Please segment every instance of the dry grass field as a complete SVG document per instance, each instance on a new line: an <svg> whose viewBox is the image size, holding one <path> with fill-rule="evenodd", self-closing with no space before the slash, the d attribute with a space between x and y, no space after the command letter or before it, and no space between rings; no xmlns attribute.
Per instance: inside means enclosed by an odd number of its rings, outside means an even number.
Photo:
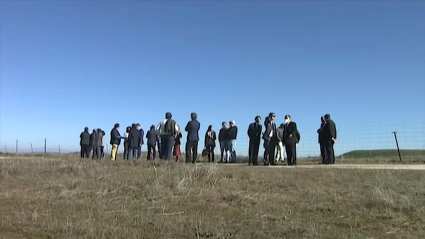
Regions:
<svg viewBox="0 0 425 239"><path fill-rule="evenodd" d="M302 168L280 168L237 166L213 164L202 164L192 165L158 162L122 162L82 160L71 156L58 158L46 157L20 157L0 159L0 239L30 238L124 238L128 239L153 238L186 238L237 239L262 238L425 238L425 171L407 170L381 170L341 169L322 166L310 169Z"/></svg>

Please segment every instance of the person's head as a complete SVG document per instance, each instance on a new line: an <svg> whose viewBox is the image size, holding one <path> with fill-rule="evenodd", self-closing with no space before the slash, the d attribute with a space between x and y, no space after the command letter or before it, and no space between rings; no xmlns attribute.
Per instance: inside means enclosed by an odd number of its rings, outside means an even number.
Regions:
<svg viewBox="0 0 425 239"><path fill-rule="evenodd" d="M269 119L270 121L274 121L276 117L276 114L272 112L270 113L269 114Z"/></svg>
<svg viewBox="0 0 425 239"><path fill-rule="evenodd" d="M102 130L102 135L105 136L106 135L105 131Z"/></svg>
<svg viewBox="0 0 425 239"><path fill-rule="evenodd" d="M324 118L326 122L330 120L331 116L330 118L330 114L325 114Z"/></svg>
<svg viewBox="0 0 425 239"><path fill-rule="evenodd" d="M126 131L128 133L131 131L132 127L131 126L127 126Z"/></svg>
<svg viewBox="0 0 425 239"><path fill-rule="evenodd" d="M256 116L255 118L255 122L259 124L261 121L261 117L260 116Z"/></svg>
<svg viewBox="0 0 425 239"><path fill-rule="evenodd" d="M84 130L85 132L89 132L89 128L87 127L85 127Z"/></svg>
<svg viewBox="0 0 425 239"><path fill-rule="evenodd" d="M321 122L322 124L325 123L325 117L323 115L321 118Z"/></svg>
<svg viewBox="0 0 425 239"><path fill-rule="evenodd" d="M176 124L176 132L178 133L182 132L180 130L180 126Z"/></svg>
<svg viewBox="0 0 425 239"><path fill-rule="evenodd" d="M92 133L96 133L97 132L96 129L93 129Z"/></svg>
<svg viewBox="0 0 425 239"><path fill-rule="evenodd" d="M192 120L196 120L197 118L197 113L191 113L191 118Z"/></svg>
<svg viewBox="0 0 425 239"><path fill-rule="evenodd" d="M172 114L169 112L168 111L165 115L165 117L167 120L172 118Z"/></svg>
<svg viewBox="0 0 425 239"><path fill-rule="evenodd" d="M119 129L120 126L117 122L114 126L115 129Z"/></svg>
<svg viewBox="0 0 425 239"><path fill-rule="evenodd" d="M156 129L155 128L155 125L151 125L150 128L152 130Z"/></svg>
<svg viewBox="0 0 425 239"><path fill-rule="evenodd" d="M141 129L141 126L138 122L136 125L136 129L139 130Z"/></svg>
<svg viewBox="0 0 425 239"><path fill-rule="evenodd" d="M136 124L134 122L131 126L131 128L135 128L136 126Z"/></svg>
<svg viewBox="0 0 425 239"><path fill-rule="evenodd" d="M97 133L101 133L102 131L99 127L97 130Z"/></svg>
<svg viewBox="0 0 425 239"><path fill-rule="evenodd" d="M212 125L210 125L209 124L208 131L213 131L214 129Z"/></svg>
<svg viewBox="0 0 425 239"><path fill-rule="evenodd" d="M223 128L227 127L227 123L226 122L222 122L222 126Z"/></svg>
<svg viewBox="0 0 425 239"><path fill-rule="evenodd" d="M291 116L289 115L285 115L285 123L289 123L291 120Z"/></svg>
<svg viewBox="0 0 425 239"><path fill-rule="evenodd" d="M236 125L234 120L233 120L229 121L230 128L231 127L232 127Z"/></svg>

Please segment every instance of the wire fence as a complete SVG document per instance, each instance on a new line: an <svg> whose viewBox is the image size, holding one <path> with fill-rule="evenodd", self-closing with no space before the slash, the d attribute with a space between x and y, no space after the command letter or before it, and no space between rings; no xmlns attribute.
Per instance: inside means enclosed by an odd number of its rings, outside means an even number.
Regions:
<svg viewBox="0 0 425 239"><path fill-rule="evenodd" d="M351 157L359 157L360 154L364 157L383 156L397 156L397 147L395 139L395 134L403 156L416 156L420 155L425 157L425 119L415 123L406 123L392 124L377 122L365 122L349 124L337 124L338 135L337 139L339 143L334 146L336 156ZM9 142L3 146L0 152L7 153L59 153L59 154L79 152L79 138L74 136L72 144L67 143L51 142L47 139L41 139L35 142L30 142L24 139L17 139L13 144ZM317 131L319 125L315 126L311 125L297 125L301 135L301 139L297 149L297 153L299 157L319 157L320 153ZM247 156L249 141L247 134L248 125L244 126L238 126L238 135L236 143L237 156ZM205 132L200 132L199 153L203 148L203 136ZM185 140L186 134L184 133L181 147L181 151L185 152ZM220 154L219 144L218 141L215 150L216 155ZM108 154L111 146L106 143L105 150ZM261 144L259 155L262 157L264 150ZM123 143L119 148L119 153L123 153ZM146 145L142 145L142 151L146 151ZM108 134L105 142L109 142ZM78 131L75 135L79 135Z"/></svg>

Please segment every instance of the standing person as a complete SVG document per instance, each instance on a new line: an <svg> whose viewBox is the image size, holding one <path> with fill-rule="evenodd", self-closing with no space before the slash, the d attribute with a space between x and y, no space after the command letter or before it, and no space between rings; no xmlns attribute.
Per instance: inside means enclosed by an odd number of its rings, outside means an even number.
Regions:
<svg viewBox="0 0 425 239"><path fill-rule="evenodd" d="M265 157L264 164L265 166L272 165L276 165L275 158L275 151L277 143L277 127L275 121L276 116L274 112L270 112L268 118L266 121L264 126L266 127L265 131L263 135L265 151Z"/></svg>
<svg viewBox="0 0 425 239"><path fill-rule="evenodd" d="M284 162L284 151L283 138L284 124L280 124L280 125L277 130L277 143L276 147L277 151L276 157L276 161L280 161Z"/></svg>
<svg viewBox="0 0 425 239"><path fill-rule="evenodd" d="M127 161L129 158L131 153L132 159L138 158L139 154L138 152L140 144L141 144L141 135L137 125L135 123L130 131L128 138L128 144L129 150L127 156Z"/></svg>
<svg viewBox="0 0 425 239"><path fill-rule="evenodd" d="M232 163L236 163L237 161L237 156L235 146L236 148L236 141L237 137L238 129L234 120L230 121L229 122L230 126L228 130L227 129L228 141L228 148L230 152L230 162Z"/></svg>
<svg viewBox="0 0 425 239"><path fill-rule="evenodd" d="M261 141L261 136L262 130L261 119L260 115L255 117L255 122L250 124L247 132L249 139L249 165L259 165L258 163L258 159L259 149Z"/></svg>
<svg viewBox="0 0 425 239"><path fill-rule="evenodd" d="M188 132L185 150L186 154L186 163L193 162L191 163L196 163L198 155L198 150L199 134L200 124L197 120L197 114L195 113L191 113L191 121L188 122L185 128L185 131Z"/></svg>
<svg viewBox="0 0 425 239"><path fill-rule="evenodd" d="M121 142L121 139L125 138L120 135L119 130L120 127L118 123L117 122L114 126L113 130L112 128L110 135L111 133L110 144L112 145L111 154L111 159L112 161L116 161L116 158L119 146Z"/></svg>
<svg viewBox="0 0 425 239"><path fill-rule="evenodd" d="M181 149L180 149L182 134L179 126L178 125L178 129L174 139L173 156L175 156L176 157L175 162L181 162L180 158L181 154Z"/></svg>
<svg viewBox="0 0 425 239"><path fill-rule="evenodd" d="M83 158L88 158L89 156L89 151L90 139L90 135L88 127L85 127L83 132L80 135L80 145L81 149L80 152L80 156L83 160Z"/></svg>
<svg viewBox="0 0 425 239"><path fill-rule="evenodd" d="M221 154L220 161L218 162L222 163L227 162L229 161L228 146L227 127L227 126L226 122L222 122L222 127L219 132L219 141Z"/></svg>
<svg viewBox="0 0 425 239"><path fill-rule="evenodd" d="M148 154L147 156L147 160L154 160L156 155L156 145L158 138L158 133L155 129L155 127L153 124L150 128L150 130L146 133L147 145Z"/></svg>
<svg viewBox="0 0 425 239"><path fill-rule="evenodd" d="M322 159L321 164L325 164L325 158L326 160L325 153L325 142L324 135L325 135L323 131L324 126L326 123L325 118L323 115L321 118L321 123L320 127L317 131L318 135L318 141L320 149L320 154Z"/></svg>
<svg viewBox="0 0 425 239"><path fill-rule="evenodd" d="M216 142L215 142L217 138L216 133L212 125L209 125L208 129L205 135L204 145L205 147L208 151L208 162L214 162L215 160L215 155L214 151L216 146Z"/></svg>
<svg viewBox="0 0 425 239"><path fill-rule="evenodd" d="M144 131L139 123L136 124L137 128L140 132L141 137L141 141L138 149L138 158L142 157L141 156L142 149L142 145L144 145Z"/></svg>
<svg viewBox="0 0 425 239"><path fill-rule="evenodd" d="M104 135L106 135L105 131L102 130L102 140L101 153L101 157L102 161L104 158L104 154L105 156L104 152L106 136Z"/></svg>
<svg viewBox="0 0 425 239"><path fill-rule="evenodd" d="M298 132L297 126L296 123L291 121L291 116L286 114L285 118L284 137L284 142L286 150L288 165L289 166L293 166L297 165L296 145L299 141L297 136Z"/></svg>
<svg viewBox="0 0 425 239"><path fill-rule="evenodd" d="M331 120L330 116L331 115L327 114L324 116L325 120L325 124L323 128L324 149L325 163L326 164L333 164L335 163L335 159L334 148L333 148L337 138L337 132L336 125L333 120Z"/></svg>
<svg viewBox="0 0 425 239"><path fill-rule="evenodd" d="M102 141L103 136L102 131L99 127L96 131L97 131L96 135L95 136L96 147L97 148L93 149L96 153L96 159L101 159L101 155Z"/></svg>
<svg viewBox="0 0 425 239"><path fill-rule="evenodd" d="M129 154L129 134L132 128L133 127L130 126L126 127L126 130L124 134L124 148L123 159L126 160L128 158Z"/></svg>
<svg viewBox="0 0 425 239"><path fill-rule="evenodd" d="M94 128L92 134L90 134L90 150L92 153L92 159L94 159L97 152L96 153L97 143L95 140L95 137L97 133L97 130L95 129Z"/></svg>
<svg viewBox="0 0 425 239"><path fill-rule="evenodd" d="M165 120L161 121L158 126L157 128L159 132L161 143L161 159L166 160L170 160L174 143L174 136L179 129L178 128L177 124L172 118L172 114L168 111L165 116Z"/></svg>

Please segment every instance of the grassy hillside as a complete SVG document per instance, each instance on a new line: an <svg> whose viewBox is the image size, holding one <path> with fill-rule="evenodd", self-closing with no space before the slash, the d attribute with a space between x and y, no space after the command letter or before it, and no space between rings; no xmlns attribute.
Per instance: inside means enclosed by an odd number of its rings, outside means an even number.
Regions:
<svg viewBox="0 0 425 239"><path fill-rule="evenodd" d="M366 158L387 157L398 157L398 151L395 149L384 149L382 150L356 150L348 152L340 156L340 157L347 158ZM425 157L425 150L400 150L401 156L404 157L421 157L419 156Z"/></svg>

